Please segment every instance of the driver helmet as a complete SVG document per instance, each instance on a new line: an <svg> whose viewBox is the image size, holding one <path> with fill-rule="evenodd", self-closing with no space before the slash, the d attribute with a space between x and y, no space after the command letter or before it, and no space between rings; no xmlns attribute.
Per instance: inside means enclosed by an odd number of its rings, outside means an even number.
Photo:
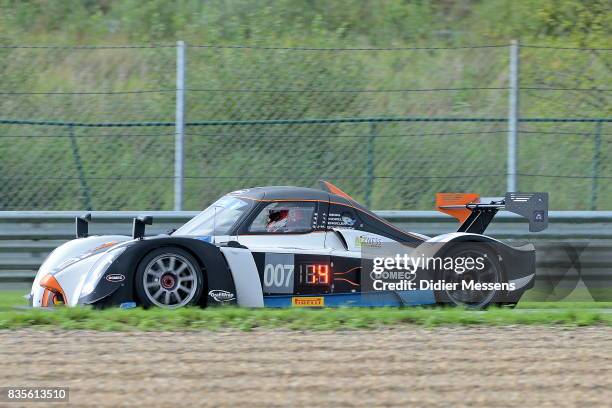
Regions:
<svg viewBox="0 0 612 408"><path fill-rule="evenodd" d="M276 208L278 209L273 209L269 211L268 215L267 228L266 226L268 232L273 232L282 230L286 228L288 220L289 213L289 209L284 209Z"/></svg>

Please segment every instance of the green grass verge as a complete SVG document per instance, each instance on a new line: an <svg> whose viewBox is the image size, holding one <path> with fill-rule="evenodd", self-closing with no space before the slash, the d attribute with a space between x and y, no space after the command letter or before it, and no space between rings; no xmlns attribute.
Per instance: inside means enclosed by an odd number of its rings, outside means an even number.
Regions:
<svg viewBox="0 0 612 408"><path fill-rule="evenodd" d="M548 302L536 301L522 301L516 307L517 310L532 309L544 310L557 309L576 310L575 309L612 309L612 302L577 301Z"/></svg>
<svg viewBox="0 0 612 408"><path fill-rule="evenodd" d="M5 291L0 302L0 329L11 329L31 327L45 329L80 329L110 331L150 331L211 330L230 329L251 330L255 328L284 328L294 330L370 329L410 324L430 327L437 326L478 325L559 325L578 326L599 325L612 326L612 314L596 307L612 307L610 303L544 303L534 304L528 303L515 310L507 309L490 309L486 311L473 311L458 309L412 308L348 308L313 310L295 309L244 309L233 307L204 309L188 308L172 311L156 309L147 310L137 309L126 310L114 309L99 311L88 308L65 308L53 310L28 309L14 309L25 302L15 293ZM520 310L527 307L532 310Z"/></svg>

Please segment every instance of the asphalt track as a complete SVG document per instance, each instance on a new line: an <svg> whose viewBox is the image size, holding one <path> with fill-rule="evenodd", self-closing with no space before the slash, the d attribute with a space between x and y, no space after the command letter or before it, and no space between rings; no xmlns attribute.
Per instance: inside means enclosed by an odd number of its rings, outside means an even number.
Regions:
<svg viewBox="0 0 612 408"><path fill-rule="evenodd" d="M319 407L382 406L509 406L594 407L610 406L612 399L612 328L603 326L574 328L521 326L499 327L462 327L429 329L405 325L401 328L369 331L304 332L273 330L172 333L133 332L129 333L45 331L26 330L0 331L0 385L27 385L70 386L71 406L152 406L156 407L197 406L315 406Z"/></svg>

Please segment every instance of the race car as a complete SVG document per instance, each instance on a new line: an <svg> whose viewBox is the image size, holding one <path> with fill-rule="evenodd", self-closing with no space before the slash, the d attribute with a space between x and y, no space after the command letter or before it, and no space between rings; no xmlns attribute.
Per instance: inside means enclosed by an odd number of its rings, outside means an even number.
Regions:
<svg viewBox="0 0 612 408"><path fill-rule="evenodd" d="M91 214L76 218L76 238L57 247L40 267L28 296L32 307L91 305L98 308L113 306L177 308L187 306L239 305L245 307L400 306L444 303L480 308L493 304L515 304L526 290L533 286L535 275L535 250L531 244L514 247L482 234L497 212L504 209L528 218L530 231L542 231L548 224L548 195L544 193L506 193L505 197L485 199L475 194L443 193L436 195L436 205L439 210L455 217L461 222L458 231L433 237L400 229L361 205L333 184L322 180L322 189L278 186L249 188L226 194L177 230L158 236L145 237L145 226L152 223L152 217L134 218L132 236L117 235L87 236ZM477 260L468 265L470 255Z"/></svg>

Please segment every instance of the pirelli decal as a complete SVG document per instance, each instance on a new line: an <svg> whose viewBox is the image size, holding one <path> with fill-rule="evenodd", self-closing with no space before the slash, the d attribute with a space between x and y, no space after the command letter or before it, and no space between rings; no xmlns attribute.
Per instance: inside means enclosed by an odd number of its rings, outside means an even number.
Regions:
<svg viewBox="0 0 612 408"><path fill-rule="evenodd" d="M324 297L292 297L292 307L324 307Z"/></svg>

